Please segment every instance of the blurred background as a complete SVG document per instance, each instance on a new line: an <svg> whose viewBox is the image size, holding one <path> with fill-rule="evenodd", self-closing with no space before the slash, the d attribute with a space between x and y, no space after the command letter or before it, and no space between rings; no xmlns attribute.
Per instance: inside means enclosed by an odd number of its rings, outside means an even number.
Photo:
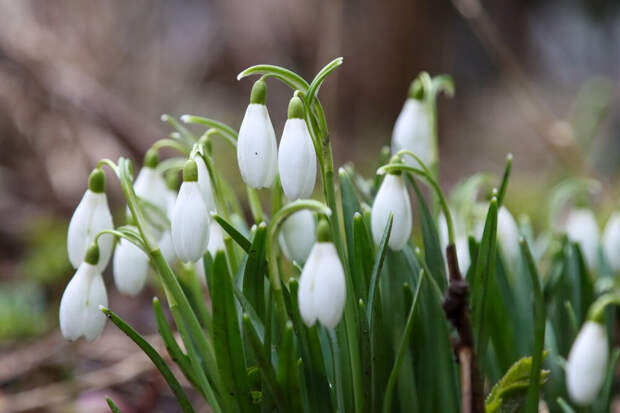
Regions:
<svg viewBox="0 0 620 413"><path fill-rule="evenodd" d="M236 81L237 72L253 64L270 63L288 67L309 79L328 61L342 55L345 63L322 87L320 97L325 106L337 165L353 160L357 170L371 177L379 150L390 142L392 127L404 101L410 81L422 70L453 75L457 95L439 100L439 135L441 182L446 189L476 171L501 172L506 153L513 152L515 161L506 203L515 214L530 213L535 224L544 225L545 194L559 179L580 174L601 180L605 189L598 202L603 223L617 196L620 150L618 85L620 62L620 3L614 0L393 0L241 1L237 0L185 1L5 1L0 1L0 411L90 412L105 411L103 395L109 394L125 412L176 411L175 403L157 372L131 342L110 325L95 344L63 342L57 327L58 300L72 273L65 247L67 223L86 187L88 174L100 157L129 156L139 163L149 145L170 132L159 115L197 114L218 119L238 129L248 100L252 80ZM110 287L110 306L158 344L150 303L155 290L148 288L136 299L127 299ZM278 135L281 131L291 90L272 80L268 84L268 106ZM233 182L240 182L234 153L223 144L214 148L219 166L236 165L224 173ZM107 186L112 208L122 217L123 205L117 183L110 175Z"/></svg>

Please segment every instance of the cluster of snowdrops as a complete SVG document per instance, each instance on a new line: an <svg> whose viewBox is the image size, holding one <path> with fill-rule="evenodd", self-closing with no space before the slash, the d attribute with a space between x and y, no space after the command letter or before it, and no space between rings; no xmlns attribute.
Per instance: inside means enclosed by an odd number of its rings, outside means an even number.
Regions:
<svg viewBox="0 0 620 413"><path fill-rule="evenodd" d="M487 385L498 382L487 395L486 411L495 411L519 392L538 406L539 394L529 392L544 385L554 370L541 368L551 333L532 329L524 339L526 351L502 361L501 330L484 311L494 311L493 302L478 312L477 300L496 284L483 276L490 271L497 274L496 253L504 267L523 267L520 271L537 271L524 265L532 244L530 259L542 263L557 243L551 231L535 238L526 220L518 223L502 202L510 169L510 158L499 190L485 191L495 178L478 174L457 187L448 201L437 184L438 165L436 98L442 92L452 95L452 84L447 76L430 77L424 72L414 80L393 129L391 154L381 153L376 177L364 179L348 165L340 169L336 180L325 116L316 94L325 78L343 62L336 58L309 83L289 70L266 64L249 68L238 76L262 75L254 84L239 131L206 117L184 115L179 119L187 124L203 125L204 132L197 136L170 115L161 118L175 127L169 138L157 141L146 154L135 181L130 160L101 160L88 178L88 187L69 224L67 244L70 261L77 270L67 287L60 302L60 328L66 339L96 340L109 318L142 348L161 371L184 411L194 411L186 394L159 354L109 308L102 274L111 259L114 284L121 293L134 296L142 290L151 271L158 276L185 350L178 345L157 298L153 304L158 326L173 361L215 411L253 411L269 405L280 411L390 411L456 411L460 408L457 366L451 353L450 337L453 333L441 310L441 298L448 283L445 249L454 243L460 268L472 286L472 310L480 361ZM571 200L591 188L586 184L567 184L558 190L557 200L568 213L555 226L555 234L561 234L563 269L576 257L594 290L579 318L580 329L572 337L561 390L554 390L558 409L570 409L564 391L576 405L598 404L610 369L609 325L607 305L619 302L611 282L595 284L598 267L604 265L612 275L620 270L620 212L611 215L601 238L595 216L590 209L572 207ZM240 200L218 172L211 141L221 137L236 147L239 171L246 186L253 224L247 225ZM267 79L276 78L294 90L279 144L266 105ZM106 196L104 166L111 168L119 181L127 202L125 225L115 227ZM412 186L419 208L421 236L416 236L410 192ZM262 187L271 191L270 217L264 210L258 193ZM160 161L158 151L170 147L181 155ZM534 286L530 285L522 304L531 312ZM311 200L319 174L323 202ZM420 358L423 349L439 371L438 375ZM430 192L421 191L416 180L428 185ZM205 299L205 286L211 296L211 305ZM436 375L423 385L423 375ZM553 361L562 360L561 349Z"/></svg>

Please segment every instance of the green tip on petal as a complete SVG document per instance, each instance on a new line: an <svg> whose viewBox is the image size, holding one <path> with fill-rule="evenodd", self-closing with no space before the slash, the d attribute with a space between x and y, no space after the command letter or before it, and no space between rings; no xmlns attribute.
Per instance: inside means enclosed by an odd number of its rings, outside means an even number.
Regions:
<svg viewBox="0 0 620 413"><path fill-rule="evenodd" d="M98 193L103 193L105 189L105 176L103 170L100 168L94 168L89 177L88 188L91 192Z"/></svg>
<svg viewBox="0 0 620 413"><path fill-rule="evenodd" d="M99 248L96 242L89 246L85 254L84 261L85 262L93 266L98 264L99 260Z"/></svg>
<svg viewBox="0 0 620 413"><path fill-rule="evenodd" d="M317 242L329 242L331 241L331 237L329 225L326 219L322 218L321 220L320 218L317 228Z"/></svg>
<svg viewBox="0 0 620 413"><path fill-rule="evenodd" d="M424 96L424 89L422 84L419 79L415 79L411 84L409 88L408 95L409 98L419 100L423 100Z"/></svg>
<svg viewBox="0 0 620 413"><path fill-rule="evenodd" d="M304 108L302 100L299 97L295 96L290 99L288 110L288 119L292 119L296 118L303 119L304 117Z"/></svg>
<svg viewBox="0 0 620 413"><path fill-rule="evenodd" d="M194 160L190 159L185 164L183 170L183 181L186 182L194 182L198 180L198 172L196 163Z"/></svg>
<svg viewBox="0 0 620 413"><path fill-rule="evenodd" d="M159 162L159 159L158 154L156 149L152 148L151 148L146 152L144 160L144 166L147 167L152 168L156 168Z"/></svg>
<svg viewBox="0 0 620 413"><path fill-rule="evenodd" d="M267 90L265 80L260 79L255 82L252 88L250 99L250 104L260 104L264 105L266 101L266 94Z"/></svg>
<svg viewBox="0 0 620 413"><path fill-rule="evenodd" d="M165 175L166 183L168 188L173 191L177 191L178 189L179 181L178 170L171 170Z"/></svg>

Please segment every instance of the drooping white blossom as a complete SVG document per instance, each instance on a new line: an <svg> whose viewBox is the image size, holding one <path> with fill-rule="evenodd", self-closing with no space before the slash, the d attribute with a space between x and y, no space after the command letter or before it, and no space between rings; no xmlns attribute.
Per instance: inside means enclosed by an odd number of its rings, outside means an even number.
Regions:
<svg viewBox="0 0 620 413"><path fill-rule="evenodd" d="M216 206L215 204L210 175L203 159L200 155L197 155L192 158L196 161L198 174L198 183L201 189L201 193L206 206L209 212L216 211Z"/></svg>
<svg viewBox="0 0 620 413"><path fill-rule="evenodd" d="M599 228L592 210L581 208L571 210L565 224L565 230L569 239L579 245L583 254L585 261L589 268L595 268L597 263L599 240Z"/></svg>
<svg viewBox="0 0 620 413"><path fill-rule="evenodd" d="M258 80L252 90L251 101L247 108L239 130L237 145L237 158L242 178L247 185L253 188L268 188L272 186L277 172L277 145L275 133L265 102L266 87L264 81Z"/></svg>
<svg viewBox="0 0 620 413"><path fill-rule="evenodd" d="M392 152L395 156L400 150L409 150L415 154L428 166L434 164L437 158L436 151L436 144L433 140L431 128L431 122L429 110L424 102L410 96L406 101L396 121L392 134ZM419 166L416 160L407 156L404 162L412 166Z"/></svg>
<svg viewBox="0 0 620 413"><path fill-rule="evenodd" d="M300 314L306 325L311 326L318 320L324 327L334 328L341 319L346 297L346 288L343 268L335 247L332 242L318 242L314 244L300 277L298 297Z"/></svg>
<svg viewBox="0 0 620 413"><path fill-rule="evenodd" d="M149 259L145 252L128 240L121 238L115 250L113 261L113 272L115 284L118 290L122 293L134 296L138 294L142 289L145 283L149 268Z"/></svg>
<svg viewBox="0 0 620 413"><path fill-rule="evenodd" d="M371 227L372 233L375 243L379 243L382 237L389 218L390 213L393 214L393 223L390 236L388 243L389 247L394 250L399 250L403 248L409 239L412 231L412 212L409 195L402 176L394 174L387 174L384 179L375 198L372 208L371 217Z"/></svg>
<svg viewBox="0 0 620 413"><path fill-rule="evenodd" d="M100 335L105 325L106 317L99 309L99 305L107 306L108 302L106 290L97 263L99 259L99 248L90 246L83 261L79 266L75 274L68 284L61 298L59 313L60 328L63 336L69 340L76 340L81 337L92 342Z"/></svg>
<svg viewBox="0 0 620 413"><path fill-rule="evenodd" d="M159 246L163 256L167 263L171 266L177 261L176 252L172 241L171 228L169 225L162 235L159 241ZM167 216L169 221L172 222L172 211L174 210L174 206L176 202L177 194L176 188L177 184L175 177L175 175L171 175L171 181L168 185L166 197L167 201Z"/></svg>
<svg viewBox="0 0 620 413"><path fill-rule="evenodd" d="M289 103L288 118L284 126L278 154L278 163L281 183L285 196L292 201L308 198L312 195L316 179L316 152L304 117L303 104L300 98L294 96Z"/></svg>
<svg viewBox="0 0 620 413"><path fill-rule="evenodd" d="M614 212L607 222L602 238L602 246L605 257L608 263L615 272L620 272L620 212Z"/></svg>
<svg viewBox="0 0 620 413"><path fill-rule="evenodd" d="M224 233L221 227L215 220L211 220L209 227L209 239L207 249L211 256L214 257L218 251L225 251L224 237Z"/></svg>
<svg viewBox="0 0 620 413"><path fill-rule="evenodd" d="M515 263L520 257L520 243L519 245L520 232L517 224L513 216L507 208L503 205L498 209L497 238L505 258L510 262Z"/></svg>
<svg viewBox="0 0 620 413"><path fill-rule="evenodd" d="M176 254L179 259L184 262L195 262L199 260L207 249L209 233L208 228L210 220L210 216L202 196L200 187L197 181L197 169L196 162L192 160L188 160L183 171L183 181L172 214L171 229L172 239Z"/></svg>
<svg viewBox="0 0 620 413"><path fill-rule="evenodd" d="M113 229L114 227L104 188L104 174L100 169L94 169L89 179L89 187L74 212L68 227L67 244L69 259L74 268L78 268L81 264L88 247L93 243L95 237L100 231ZM105 234L99 237L100 258L97 265L100 272L104 270L109 261L113 246L113 235Z"/></svg>
<svg viewBox="0 0 620 413"><path fill-rule="evenodd" d="M308 210L304 209L291 214L283 223L279 235L279 244L282 251L288 260L296 262L300 264L304 263L308 257L316 239L316 221L313 213Z"/></svg>
<svg viewBox="0 0 620 413"><path fill-rule="evenodd" d="M163 218L167 212L167 185L161 173L156 170L158 162L158 157L155 150L151 149L146 153L144 164L137 176L133 186L136 195L147 202L147 204L144 209L148 224L148 230L156 239L160 238L166 226L166 222ZM154 206L158 211L153 208Z"/></svg>
<svg viewBox="0 0 620 413"><path fill-rule="evenodd" d="M609 351L607 334L604 328L600 323L592 321L587 321L583 326L571 348L566 366L566 378L567 388L570 398L577 404L583 406L591 404L596 398L601 389L606 375Z"/></svg>

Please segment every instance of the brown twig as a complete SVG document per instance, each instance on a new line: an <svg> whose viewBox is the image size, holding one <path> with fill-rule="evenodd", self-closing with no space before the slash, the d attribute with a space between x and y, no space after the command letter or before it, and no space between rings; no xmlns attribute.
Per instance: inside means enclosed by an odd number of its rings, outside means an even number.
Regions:
<svg viewBox="0 0 620 413"><path fill-rule="evenodd" d="M462 276L458 264L455 245L450 243L446 249L450 282L443 303L443 308L447 318L457 330L459 338L455 345L455 349L460 365L461 397L461 413L484 413L484 403L482 381L476 355L474 349L474 343L468 302L469 290L467 281Z"/></svg>

